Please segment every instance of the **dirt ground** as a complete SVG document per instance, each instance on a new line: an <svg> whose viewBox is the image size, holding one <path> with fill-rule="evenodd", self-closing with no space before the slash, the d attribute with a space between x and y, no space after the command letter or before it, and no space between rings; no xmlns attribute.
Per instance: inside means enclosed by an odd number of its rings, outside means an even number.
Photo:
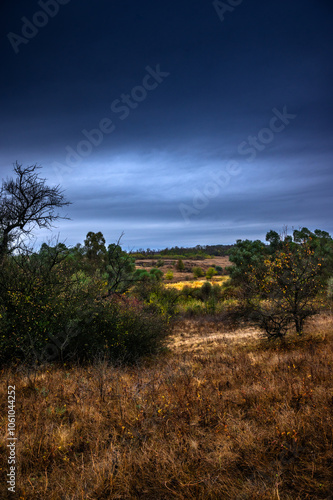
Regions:
<svg viewBox="0 0 333 500"><path fill-rule="evenodd" d="M186 280L186 279L193 280L193 273L192 269L195 267L201 267L205 274L208 268L216 265L222 267L224 272L226 267L230 265L229 257L215 257L210 259L198 260L183 259L183 261L185 268L184 272L179 272L176 268L177 260L173 259L166 258L162 259L164 261L164 265L160 267L161 271L165 274L167 271L171 270L173 273L173 279L168 282L173 283ZM156 267L157 260L147 259L138 259L136 262L136 269L145 269L149 272L152 268Z"/></svg>

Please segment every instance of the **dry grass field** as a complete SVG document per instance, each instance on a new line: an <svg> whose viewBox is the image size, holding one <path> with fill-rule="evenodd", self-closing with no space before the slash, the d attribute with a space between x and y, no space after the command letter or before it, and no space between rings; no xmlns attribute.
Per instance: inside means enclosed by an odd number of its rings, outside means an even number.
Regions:
<svg viewBox="0 0 333 500"><path fill-rule="evenodd" d="M177 260L173 259L163 258L164 265L160 267L161 271L165 274L167 272L171 270L173 273L173 279L169 282L174 283L187 279L193 281L193 272L190 271L195 267L201 267L206 274L208 268L216 265L220 266L224 269L231 264L228 257L226 256L224 257L213 257L209 259L200 260L182 259L185 267L185 271L179 272L176 268ZM136 261L136 268L141 269L145 269L149 271L154 267L156 267L156 260L148 259L140 259Z"/></svg>
<svg viewBox="0 0 333 500"><path fill-rule="evenodd" d="M159 358L134 367L110 366L102 362L90 367L48 367L35 372L2 370L1 375L1 499L14 498L7 490L5 475L8 470L6 440L7 385L16 385L18 479L16 498L28 500L148 499L229 500L297 500L332 499L333 485L332 417L333 403L332 371L333 321L331 315L323 315L312 320L304 338L291 338L286 343L266 346L255 329L229 331L214 320L186 320L177 324L169 344L169 350Z"/></svg>

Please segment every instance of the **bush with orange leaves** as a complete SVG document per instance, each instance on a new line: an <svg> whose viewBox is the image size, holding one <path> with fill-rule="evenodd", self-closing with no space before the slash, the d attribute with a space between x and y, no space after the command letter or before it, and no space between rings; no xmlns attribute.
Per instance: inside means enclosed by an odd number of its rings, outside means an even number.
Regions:
<svg viewBox="0 0 333 500"><path fill-rule="evenodd" d="M320 295L324 288L321 278L323 269L323 260L305 243L295 245L285 241L281 250L264 260L263 266L258 273L256 266L251 266L247 274L247 297L250 301L252 313L251 317L266 333L269 338L283 338L292 324L297 333L302 335L305 320L317 313L322 303Z"/></svg>

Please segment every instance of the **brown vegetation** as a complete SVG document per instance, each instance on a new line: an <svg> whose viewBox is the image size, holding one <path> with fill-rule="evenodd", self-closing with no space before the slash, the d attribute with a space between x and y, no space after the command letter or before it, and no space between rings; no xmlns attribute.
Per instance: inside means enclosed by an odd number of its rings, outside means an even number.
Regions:
<svg viewBox="0 0 333 500"><path fill-rule="evenodd" d="M255 330L223 330L216 321L186 321L177 325L170 343L170 351L162 357L136 367L108 366L102 362L90 367L47 367L36 372L3 370L1 374L1 427L6 427L6 400L7 384L16 385L18 460L17 498L26 499L187 499L253 499L282 500L329 499L333 490L332 413L333 405L332 378L333 318L328 315L313 320L304 336L269 345L261 340ZM0 444L2 477L0 498L11 498L4 479L7 472L6 432L2 431Z"/></svg>

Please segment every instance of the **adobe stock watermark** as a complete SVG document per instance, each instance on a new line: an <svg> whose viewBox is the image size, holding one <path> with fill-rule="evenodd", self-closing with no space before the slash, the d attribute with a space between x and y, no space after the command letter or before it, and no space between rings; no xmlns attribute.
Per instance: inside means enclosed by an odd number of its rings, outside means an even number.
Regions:
<svg viewBox="0 0 333 500"><path fill-rule="evenodd" d="M38 34L40 29L45 27L48 23L50 18L54 18L58 13L60 9L60 6L68 4L71 0L39 0L38 5L42 10L37 10L30 20L25 16L21 18L22 24L21 33L20 35L12 32L7 33L7 37L15 53L18 54L20 45L23 44L25 45Z"/></svg>
<svg viewBox="0 0 333 500"><path fill-rule="evenodd" d="M65 158L65 163L55 162L52 165L57 174L62 174L71 172L73 168L78 166L83 158L87 158L93 151L96 148L101 145L104 139L105 135L109 135L116 130L116 125L113 117L104 117L98 122L97 127L90 130L82 129L81 132L84 138L77 143L75 147L67 145L65 149L67 154ZM124 121L130 116L131 112L137 108L147 97L148 93L156 89L170 74L169 72L161 71L159 63L154 69L149 66L145 66L146 73L140 85L134 86L128 94L123 93L120 97L112 101L110 107L112 112L116 115L119 120Z"/></svg>
<svg viewBox="0 0 333 500"><path fill-rule="evenodd" d="M181 203L178 206L183 219L187 225L191 222L191 217L199 215L209 204L211 200L220 195L222 189L228 185L233 177L239 176L242 172L242 168L237 160L233 160L228 162L224 170L218 173L209 173L211 180L205 184L202 189L193 189L192 205ZM238 146L237 151L239 155L248 155L247 162L253 162L257 156L258 152L264 151L269 144L273 142L275 135L281 133L298 115L288 113L287 106L284 106L281 112L276 108L272 108L273 116L269 122L269 126L261 129L256 136L249 135L246 141L242 141Z"/></svg>
<svg viewBox="0 0 333 500"><path fill-rule="evenodd" d="M231 13L236 9L234 8L242 4L243 0L228 0L224 2L219 0L214 0L213 2L213 6L215 9L222 23L225 19L225 14L227 13Z"/></svg>
<svg viewBox="0 0 333 500"><path fill-rule="evenodd" d="M258 152L265 150L268 145L273 142L276 133L281 133L290 123L290 121L295 119L297 115L288 113L287 106L284 106L281 113L276 107L272 109L274 116L270 119L269 126L260 130L257 136L248 136L247 141L243 141L238 147L238 153L241 155L249 155L246 161L251 162L257 157Z"/></svg>
<svg viewBox="0 0 333 500"><path fill-rule="evenodd" d="M7 439L8 443L7 445L8 451L8 458L7 460L9 468L9 472L7 474L7 478L8 490L15 494L16 482L16 441L17 443L16 430L16 390L15 386L8 385L8 414L7 431L8 435Z"/></svg>

